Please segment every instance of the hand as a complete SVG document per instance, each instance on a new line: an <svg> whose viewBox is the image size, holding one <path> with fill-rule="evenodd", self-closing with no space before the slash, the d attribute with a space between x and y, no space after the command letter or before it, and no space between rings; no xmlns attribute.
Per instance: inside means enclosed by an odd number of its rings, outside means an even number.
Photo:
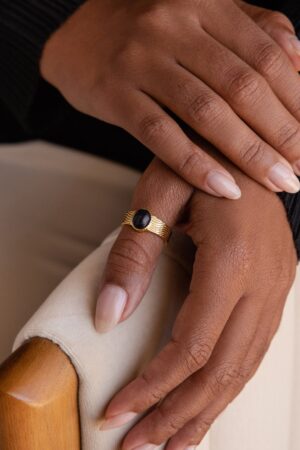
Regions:
<svg viewBox="0 0 300 450"><path fill-rule="evenodd" d="M215 198L199 191L192 193L190 188L164 165L156 159L141 179L134 197L132 208L148 207L155 215L172 224L181 216L181 227L192 239L196 247L196 253L190 290L173 327L171 340L148 365L142 374L125 387L112 399L106 411L103 429L121 425L136 413L141 413L155 407L126 435L122 450L130 450L149 443L159 445L168 440L167 450L180 450L199 443L218 414L230 403L256 371L278 327L288 292L295 276L296 254L291 232L283 206L277 196L251 180L236 169L232 168L243 189L244 196L236 202ZM130 227L124 226L109 256L98 305L97 316L103 331L104 319L112 319L110 326L127 318L138 305L148 285L163 243L160 238L150 233L137 233ZM117 306L111 316L108 308L115 300ZM193 194L183 215L183 204Z"/></svg>
<svg viewBox="0 0 300 450"><path fill-rule="evenodd" d="M87 0L46 43L41 61L41 72L44 78L57 88L74 107L85 113L125 129L152 150L156 155L190 184L213 195L238 198L241 192L229 172L217 161L210 157L200 145L195 145L173 118L174 114L210 142L247 174L273 191L297 192L300 185L292 170L291 163L296 173L300 173L300 107L300 82L296 69L300 69L299 45L291 23L284 15L230 0L142 0Z"/></svg>

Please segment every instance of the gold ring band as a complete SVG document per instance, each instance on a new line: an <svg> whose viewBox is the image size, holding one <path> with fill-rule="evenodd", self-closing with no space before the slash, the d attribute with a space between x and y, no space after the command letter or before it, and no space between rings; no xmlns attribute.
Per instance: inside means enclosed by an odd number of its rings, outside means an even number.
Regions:
<svg viewBox="0 0 300 450"><path fill-rule="evenodd" d="M151 214L148 210L144 209L137 210L133 210L126 213L122 222L122 225L130 225L135 231L140 232L150 232L157 235L161 238L166 242L169 240L171 233L171 228L161 220L155 216Z"/></svg>

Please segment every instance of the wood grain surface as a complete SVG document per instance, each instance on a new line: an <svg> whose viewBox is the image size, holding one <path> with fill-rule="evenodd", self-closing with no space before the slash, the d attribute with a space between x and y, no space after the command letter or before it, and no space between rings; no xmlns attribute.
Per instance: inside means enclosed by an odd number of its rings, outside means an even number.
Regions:
<svg viewBox="0 0 300 450"><path fill-rule="evenodd" d="M34 338L26 343L13 354L0 368L0 450L80 450L80 432L78 402L78 380L77 375L70 361L57 345L46 339Z"/></svg>

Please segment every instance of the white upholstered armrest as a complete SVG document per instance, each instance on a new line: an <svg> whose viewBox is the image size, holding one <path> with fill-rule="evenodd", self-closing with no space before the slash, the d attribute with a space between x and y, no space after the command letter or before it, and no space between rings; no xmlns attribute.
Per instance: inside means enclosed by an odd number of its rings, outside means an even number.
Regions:
<svg viewBox="0 0 300 450"><path fill-rule="evenodd" d="M140 372L145 364L159 349L169 336L172 323L188 289L193 252L190 242L181 236L175 236L171 244L161 257L148 292L135 313L126 321L107 334L98 334L94 327L94 313L97 290L108 252L119 230L116 230L59 285L19 333L14 344L14 350L33 335L47 338L58 344L72 361L80 380L80 389L79 396L83 450L116 450L127 428L102 432L98 428L101 415L108 401L117 390Z"/></svg>

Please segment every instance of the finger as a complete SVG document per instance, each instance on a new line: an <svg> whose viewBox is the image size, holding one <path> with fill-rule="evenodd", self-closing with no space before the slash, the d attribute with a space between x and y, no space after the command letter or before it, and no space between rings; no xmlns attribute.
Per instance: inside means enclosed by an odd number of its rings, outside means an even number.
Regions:
<svg viewBox="0 0 300 450"><path fill-rule="evenodd" d="M226 197L232 199L236 199L240 197L241 193L233 178L225 168L205 152L202 148L192 142L176 122L157 103L144 93L137 91L125 100L120 100L117 106L119 109L119 125L125 129L139 140L179 175L193 186L213 195Z"/></svg>
<svg viewBox="0 0 300 450"><path fill-rule="evenodd" d="M262 28L286 53L289 57L296 70L300 72L300 43L292 23L285 14L278 11L269 10L267 9L252 5L242 1L237 1L238 6L249 16L254 20L256 24Z"/></svg>
<svg viewBox="0 0 300 450"><path fill-rule="evenodd" d="M95 325L99 333L108 331L131 314L141 300L149 284L159 256L163 248L164 242L159 236L149 232L139 233L129 226L124 226L111 249L101 284L101 290L97 301ZM132 210L144 209L148 210L172 227L176 222L183 208L192 193L192 188L185 182L177 176L164 164L155 158L140 180L135 190L132 206Z"/></svg>
<svg viewBox="0 0 300 450"><path fill-rule="evenodd" d="M122 450L130 450L142 445L151 444L160 445L175 434L187 423L196 416L223 393L230 386L238 386L244 382L244 375L240 370L241 364L252 342L256 332L263 304L261 299L253 306L253 297L248 297L240 300L233 312L207 365L193 375L184 383L178 387L163 400L156 408L129 431L122 445Z"/></svg>
<svg viewBox="0 0 300 450"><path fill-rule="evenodd" d="M178 450L187 449L191 450L200 444L216 419L224 410L240 393L243 389L245 384L253 377L256 372L269 348L271 341L279 326L282 315L283 306L285 302L285 297L283 297L284 302L280 301L275 313L275 315L273 310L271 316L266 308L261 318L260 323L256 331L255 336L248 352L241 366L240 371L245 376L245 383L236 386L234 385L229 386L217 399L215 399L194 418L181 428L170 440L167 446L167 450ZM270 321L270 317L273 319Z"/></svg>
<svg viewBox="0 0 300 450"><path fill-rule="evenodd" d="M213 37L235 53L239 57L246 62L265 78L277 96L298 121L300 120L300 82L298 73L295 70L289 58L272 38L264 31L248 16L236 5L232 2L226 2L226 14L223 14L222 27L218 26L215 15L209 13L209 17L203 17L203 26Z"/></svg>
<svg viewBox="0 0 300 450"><path fill-rule="evenodd" d="M300 158L299 142L300 138L300 126L298 122L286 109L276 97L263 79L245 64L237 62L231 67L225 63L223 68L220 60L213 68L200 69L206 65L194 63L193 72L199 67L199 77L206 73L213 89L182 67L176 65L171 69L167 67L163 67L157 70L157 79L154 83L151 90L149 85L148 90L156 100L163 104L172 111L217 148L246 173L270 189L276 191L284 190L292 193L299 190L300 184L287 160L281 154L293 161ZM241 95L237 91L237 83L250 83L251 78L254 82L257 78L261 86L260 91L256 94L260 101L254 102L250 97L241 102ZM283 134L283 129L295 132L295 140L279 138L280 133ZM274 114L272 122L265 119L270 115L270 111ZM238 117L237 113L252 126L250 127ZM213 53L213 48L207 49L207 56ZM272 148L260 135L270 142ZM231 102L236 112L229 106ZM233 55L234 61L239 59ZM280 130L275 134L274 129ZM221 96L216 93L217 88ZM223 51L223 61L225 60Z"/></svg>
<svg viewBox="0 0 300 450"><path fill-rule="evenodd" d="M271 165L280 162L274 148L278 152L292 164L298 173L297 163L300 158L299 142L300 138L300 123L282 103L275 94L266 80L251 67L232 52L206 33L202 35L200 44L199 36L195 36L194 42L199 42L199 49L202 58L195 58L193 53L188 50L188 43L182 43L182 47L178 52L177 61L204 82L208 88L212 90L219 95L214 97L207 90L198 88L199 83L194 82L186 76L182 76L184 89L179 92L167 77L169 86L163 86L161 92L169 95L169 101L173 99L172 107L185 106L185 115L194 107L192 117L192 126L247 173L260 182L266 178L273 181L272 177L268 176L268 171L273 169ZM210 55L214 55L214 64L203 64L203 60L209 60ZM222 130L216 137L216 129ZM211 103L210 109L207 105L209 98ZM228 104L232 109L224 107ZM206 107L203 112L203 102ZM279 188L286 188L280 184ZM222 97L223 103L219 103Z"/></svg>
<svg viewBox="0 0 300 450"><path fill-rule="evenodd" d="M173 329L171 340L153 359L141 374L134 380L117 393L108 406L104 416L108 424L117 416L129 412L142 412L155 404L164 397L193 373L197 371L207 363L230 315L242 293L240 277L232 278L232 266L229 270L230 264L225 264L219 259L219 255L214 257L206 256L197 252L195 261L190 291L176 319ZM217 282L215 273L219 274ZM232 256L228 255L227 263Z"/></svg>

